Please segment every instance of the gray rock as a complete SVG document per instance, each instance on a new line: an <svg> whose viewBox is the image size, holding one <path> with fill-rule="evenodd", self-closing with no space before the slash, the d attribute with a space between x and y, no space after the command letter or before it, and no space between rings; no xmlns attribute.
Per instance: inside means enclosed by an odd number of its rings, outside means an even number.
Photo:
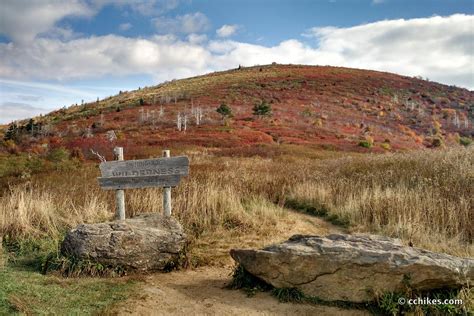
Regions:
<svg viewBox="0 0 474 316"><path fill-rule="evenodd" d="M341 300L355 302L372 301L377 293L404 291L407 281L412 289L425 290L447 287L459 288L468 282L472 285L474 278L474 259L461 258L402 245L399 240L381 236L334 234L325 237L296 235L291 237L288 241L259 250L241 249L231 249L231 256L249 272L277 288L296 287L307 295L314 296L327 300Z"/></svg>
<svg viewBox="0 0 474 316"><path fill-rule="evenodd" d="M166 218L159 214L143 214L130 219L94 224L82 224L68 232L61 246L61 251L64 255L73 256L80 259L86 259L106 265L119 266L129 269L141 271L163 270L171 263L176 261L186 245L186 237L180 224L174 218Z"/></svg>

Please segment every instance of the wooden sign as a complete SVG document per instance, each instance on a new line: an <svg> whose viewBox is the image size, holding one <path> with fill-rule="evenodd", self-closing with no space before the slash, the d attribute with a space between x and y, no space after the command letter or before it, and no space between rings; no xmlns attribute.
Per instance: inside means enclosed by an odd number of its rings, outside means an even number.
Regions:
<svg viewBox="0 0 474 316"><path fill-rule="evenodd" d="M189 161L187 157L183 156L177 156L179 157L162 158L139 160L129 160L104 162L99 165L102 177L98 178L100 186L104 189L109 190L119 190L136 188L159 187L174 187L178 185L181 177L189 174Z"/></svg>
<svg viewBox="0 0 474 316"><path fill-rule="evenodd" d="M164 215L168 217L171 216L171 187L175 187L179 184L181 177L189 174L189 162L188 158L184 156L170 157L170 150L163 150L163 158L139 160L124 160L123 147L115 147L114 150L116 161L105 162L105 159L99 155L102 162L99 166L102 177L98 178L99 183L102 188L108 190L116 190L116 201L117 205L116 216L118 220L125 220L125 194L124 189L128 189L154 187L163 187L163 203Z"/></svg>

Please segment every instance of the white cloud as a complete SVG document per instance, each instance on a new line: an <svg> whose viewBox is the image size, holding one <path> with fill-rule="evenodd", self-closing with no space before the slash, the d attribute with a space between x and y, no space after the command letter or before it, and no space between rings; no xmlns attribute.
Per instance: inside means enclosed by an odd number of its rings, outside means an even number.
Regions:
<svg viewBox="0 0 474 316"><path fill-rule="evenodd" d="M0 33L6 36L14 42L26 44L38 36L57 37L63 39L69 39L75 37L76 34L69 28L65 28L57 27L56 24L65 18L72 17L90 18L99 12L104 6L113 5L123 9L128 8L140 14L147 16L162 14L177 7L179 4L180 0L33 0L4 0L1 2L0 17ZM128 27L127 23L122 27Z"/></svg>
<svg viewBox="0 0 474 316"><path fill-rule="evenodd" d="M192 33L187 36L187 39L190 43L195 44L201 44L207 41L207 35L203 34L196 34Z"/></svg>
<svg viewBox="0 0 474 316"><path fill-rule="evenodd" d="M133 74L152 74L168 80L168 75L175 77L181 74L192 74L205 69L204 64L212 59L204 47L188 42L181 41L172 36L156 36L148 39L130 38L113 35L106 36L85 38L63 42L56 39L39 38L27 47L10 43L0 43L0 55L4 56L0 68L0 77L17 79L66 80L84 78L99 78L106 75L123 76Z"/></svg>
<svg viewBox="0 0 474 316"><path fill-rule="evenodd" d="M231 36L236 33L239 27L238 25L223 25L222 27L215 31L218 37L227 37Z"/></svg>
<svg viewBox="0 0 474 316"><path fill-rule="evenodd" d="M31 117L49 112L43 108L40 108L29 105L30 104L11 102L6 102L1 104L0 105L0 123L9 123L22 118Z"/></svg>
<svg viewBox="0 0 474 316"><path fill-rule="evenodd" d="M209 19L203 14L199 12L192 13L178 16L174 18L164 17L164 16L156 18L152 20L159 34L178 33L182 33L186 34L203 32L209 29L210 25Z"/></svg>
<svg viewBox="0 0 474 316"><path fill-rule="evenodd" d="M70 16L75 16L86 17L91 16L95 13L91 8L84 3L78 0L64 1L66 0L44 0L40 1L18 0L6 0L2 2L0 12L0 33L5 35L14 41L20 43L27 43L34 39L36 35L52 29L56 23L65 17Z"/></svg>
<svg viewBox="0 0 474 316"><path fill-rule="evenodd" d="M56 38L62 40L70 40L75 38L79 38L83 35L74 31L69 27L60 27L54 26L47 31L37 35L39 36L47 38Z"/></svg>
<svg viewBox="0 0 474 316"><path fill-rule="evenodd" d="M122 31L126 31L132 28L132 24L130 23L123 23L119 25L119 30Z"/></svg>
<svg viewBox="0 0 474 316"><path fill-rule="evenodd" d="M474 16L470 15L457 14L446 17L437 16L428 18L388 20L347 28L314 28L309 31L315 38L319 44L318 51L327 55L326 59L342 66L373 69L408 75L420 75L440 82L474 88L474 42L472 38Z"/></svg>
<svg viewBox="0 0 474 316"><path fill-rule="evenodd" d="M118 87L105 87L100 85L96 85L92 87L74 86L70 86L58 83L46 83L23 81L0 79L0 124L4 123L8 123L13 120L27 118L42 113L50 112L52 109L70 105L75 103L79 103L83 100L88 101L94 101L98 97L102 98L116 93L121 89L125 88L123 84Z"/></svg>
<svg viewBox="0 0 474 316"><path fill-rule="evenodd" d="M162 14L176 8L181 1L179 0L92 0L90 5L98 9L99 9L107 5L113 5L119 7L127 7L140 14L147 16L157 15Z"/></svg>
<svg viewBox="0 0 474 316"><path fill-rule="evenodd" d="M15 80L1 79L0 77L0 85L5 88L17 88L15 89L22 88L27 89L27 91L52 91L57 93L68 94L73 94L87 96L95 96L86 92L88 91L82 90L61 85L37 82L19 81ZM0 89L0 95L5 94L8 89Z"/></svg>
<svg viewBox="0 0 474 316"><path fill-rule="evenodd" d="M122 76L146 74L154 77L156 81L160 81L190 76L216 70L221 70L243 65L266 64L273 62L285 63L335 65L388 71L406 75L419 75L444 83L474 88L472 25L474 16L462 15L454 15L447 17L433 17L420 19L383 21L347 28L337 28L331 27L310 29L306 34L313 38L318 45L314 47L294 39L286 40L272 47L226 40L216 40L208 42L206 37L192 33L184 41L172 35L155 36L150 38L130 38L113 35L83 38L64 41L52 38L38 38L26 46L13 43L0 43L0 54L2 58L0 65L0 77L21 80L69 80L81 78L100 78L107 75Z"/></svg>

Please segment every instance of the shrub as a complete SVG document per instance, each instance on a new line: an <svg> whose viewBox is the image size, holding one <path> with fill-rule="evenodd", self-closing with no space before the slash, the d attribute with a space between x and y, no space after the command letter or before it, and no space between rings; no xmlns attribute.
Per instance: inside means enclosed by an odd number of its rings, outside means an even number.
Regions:
<svg viewBox="0 0 474 316"><path fill-rule="evenodd" d="M472 139L468 137L460 137L459 142L460 144L464 146L468 146L472 143Z"/></svg>
<svg viewBox="0 0 474 316"><path fill-rule="evenodd" d="M53 162L62 162L68 160L70 155L67 149L60 147L62 148L57 148L50 151L47 156L47 159Z"/></svg>
<svg viewBox="0 0 474 316"><path fill-rule="evenodd" d="M11 154L15 154L15 155L19 153L19 151L18 147L12 139L7 139L9 140L4 141L4 147L6 148L7 152Z"/></svg>
<svg viewBox="0 0 474 316"><path fill-rule="evenodd" d="M270 105L265 101L261 101L261 103L260 104L256 104L253 108L253 115L260 116L270 116L272 111L272 109Z"/></svg>
<svg viewBox="0 0 474 316"><path fill-rule="evenodd" d="M434 137L431 141L431 146L434 147L441 147L443 144L443 140L439 137Z"/></svg>
<svg viewBox="0 0 474 316"><path fill-rule="evenodd" d="M79 161L83 162L85 159L84 155L81 149L77 147L74 147L71 152L71 157L74 158L78 159Z"/></svg>
<svg viewBox="0 0 474 316"><path fill-rule="evenodd" d="M230 107L224 103L222 103L215 111L221 115L223 120L228 117L232 116L232 111Z"/></svg>
<svg viewBox="0 0 474 316"><path fill-rule="evenodd" d="M372 136L367 135L364 140L361 140L358 145L365 148L369 148L373 147L374 143L374 140Z"/></svg>
<svg viewBox="0 0 474 316"><path fill-rule="evenodd" d="M371 148L372 147L372 143L366 140L362 141L360 141L358 145L361 147L367 148Z"/></svg>

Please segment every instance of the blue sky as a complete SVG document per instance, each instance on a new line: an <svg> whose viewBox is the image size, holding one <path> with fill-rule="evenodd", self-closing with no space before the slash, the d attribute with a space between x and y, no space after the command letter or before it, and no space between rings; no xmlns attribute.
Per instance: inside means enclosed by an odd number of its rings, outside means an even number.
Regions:
<svg viewBox="0 0 474 316"><path fill-rule="evenodd" d="M382 0L312 0L275 1L225 0L218 1L178 0L46 0L38 1L16 0L3 0L0 5L0 123L6 123L72 104L116 94L120 90L130 90L143 86L243 65L265 64L273 62L318 65L333 65L389 71L406 75L419 75L437 81L473 89L474 9L474 1Z"/></svg>

